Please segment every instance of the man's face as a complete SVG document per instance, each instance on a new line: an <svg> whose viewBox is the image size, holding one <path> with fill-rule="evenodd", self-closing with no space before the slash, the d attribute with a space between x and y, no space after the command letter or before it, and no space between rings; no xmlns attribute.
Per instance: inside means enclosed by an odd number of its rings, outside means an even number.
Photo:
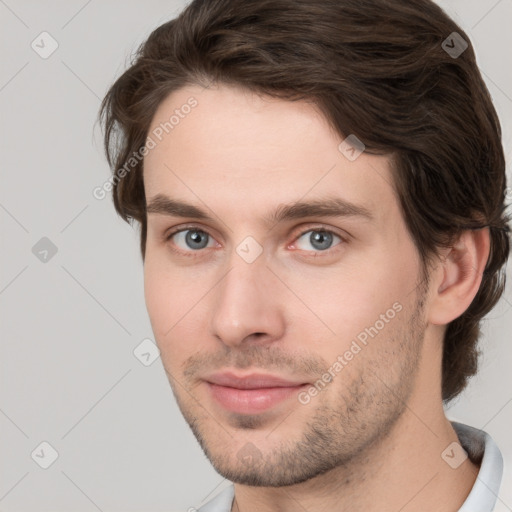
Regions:
<svg viewBox="0 0 512 512"><path fill-rule="evenodd" d="M148 135L179 110L179 119L150 152L144 160L144 185L149 210L145 265L145 296L150 319L166 372L182 413L217 471L232 481L251 485L280 486L301 482L363 456L366 449L385 436L400 417L410 398L419 366L425 325L420 261L393 193L389 158L363 153L351 162L355 153L343 153L338 147L342 140L310 104L261 97L226 86L207 89L189 86L172 94L159 106ZM336 200L344 207L338 216L286 207L297 202L327 204ZM165 198L195 206L209 217L201 219L169 208ZM192 95L197 101L195 108L181 108ZM281 378L286 382L266 382L261 375ZM277 220L273 215L288 211ZM262 378L243 380L257 374Z"/></svg>

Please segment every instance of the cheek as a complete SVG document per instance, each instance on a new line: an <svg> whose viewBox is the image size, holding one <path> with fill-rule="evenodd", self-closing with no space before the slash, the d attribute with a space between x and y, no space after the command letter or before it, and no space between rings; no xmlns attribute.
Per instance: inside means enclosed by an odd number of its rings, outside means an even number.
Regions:
<svg viewBox="0 0 512 512"><path fill-rule="evenodd" d="M187 310L186 306L189 301L187 295L187 291L191 288L184 286L183 277L162 265L158 259L147 253L144 268L144 289L146 306L153 330L158 343L161 344L172 336L180 324L179 320L184 316Z"/></svg>
<svg viewBox="0 0 512 512"><path fill-rule="evenodd" d="M165 278L158 270L151 256L146 251L146 256L144 264L144 290L146 306L155 336L159 337L159 333L163 328L163 322L166 316L168 293L165 291L169 288Z"/></svg>
<svg viewBox="0 0 512 512"><path fill-rule="evenodd" d="M400 311L415 295L411 293L417 278L418 270L413 257L408 262L398 260L393 254L388 258L383 258L384 251L379 250L379 258L362 258L356 263L336 269L332 268L327 272L317 272L313 275L290 273L287 280L290 286L309 308L312 314L305 313L309 316L316 316L313 320L320 330L322 343L329 339L335 342L337 350L343 350L349 346L352 340L376 323L379 331L383 324L387 332L391 323L395 324ZM303 310L304 306L296 305Z"/></svg>
<svg viewBox="0 0 512 512"><path fill-rule="evenodd" d="M203 339L205 326L201 321L207 318L204 301L201 300L206 290L197 284L202 281L191 278L190 274L167 264L165 258L161 258L156 255L147 254L144 267L144 289L146 306L157 345L167 370L178 367L183 360L199 349L196 342Z"/></svg>

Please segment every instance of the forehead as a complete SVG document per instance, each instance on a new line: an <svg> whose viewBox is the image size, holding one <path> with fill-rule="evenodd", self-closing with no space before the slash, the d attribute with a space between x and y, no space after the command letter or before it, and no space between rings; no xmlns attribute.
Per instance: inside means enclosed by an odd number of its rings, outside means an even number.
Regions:
<svg viewBox="0 0 512 512"><path fill-rule="evenodd" d="M144 158L144 181L147 200L161 193L197 204L213 202L225 210L231 206L247 211L257 209L268 210L271 204L291 202L304 198L312 199L336 195L347 201L361 204L369 210L387 212L395 201L391 185L391 177L388 157L362 154L352 162L338 149L343 137L334 132L313 104L303 101L292 102L259 95L229 86L220 86L207 89L197 86L188 86L169 95L160 105L152 121L148 134L156 144Z"/></svg>
<svg viewBox="0 0 512 512"><path fill-rule="evenodd" d="M231 161L243 158L240 172L249 167L251 163L274 161L274 167L284 161L288 164L293 159L299 160L303 153L312 147L330 131L326 121L313 105L303 101L291 102L260 95L235 87L223 85L206 89L198 86L189 86L172 93L159 106L152 121L149 132L156 133L158 145L147 158L148 163L157 154L181 149L191 157L197 156L202 159L217 157L217 161ZM196 104L188 109L187 104ZM281 153L283 149L287 149L286 154ZM231 171L236 170L233 165Z"/></svg>

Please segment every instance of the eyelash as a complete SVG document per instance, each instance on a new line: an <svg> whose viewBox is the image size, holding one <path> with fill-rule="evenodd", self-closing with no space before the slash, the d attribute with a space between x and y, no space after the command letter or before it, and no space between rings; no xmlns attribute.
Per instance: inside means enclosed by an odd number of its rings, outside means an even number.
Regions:
<svg viewBox="0 0 512 512"><path fill-rule="evenodd" d="M327 255L331 255L338 250L337 248L348 243L347 237L343 236L337 232L320 225L319 225L303 230L294 237L294 243L304 235L310 232L319 232L331 234L340 238L341 242L330 248L323 251L307 251L314 253L313 257L317 257L324 253ZM173 236L179 233L187 231L195 231L203 233L214 240L214 238L208 231L193 225L186 225L178 228L169 233L164 235L165 241L169 242ZM172 251L182 256L194 258L200 256L204 249L196 250L184 251L171 246Z"/></svg>

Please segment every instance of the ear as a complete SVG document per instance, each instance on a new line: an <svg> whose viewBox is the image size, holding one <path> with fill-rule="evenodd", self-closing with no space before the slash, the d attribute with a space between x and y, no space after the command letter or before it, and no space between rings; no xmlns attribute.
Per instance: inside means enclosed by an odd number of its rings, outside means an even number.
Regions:
<svg viewBox="0 0 512 512"><path fill-rule="evenodd" d="M446 325L464 313L471 303L479 290L484 270L489 256L490 244L490 236L488 227L476 230L467 230L462 233L453 246L442 251L440 255L440 264L432 274L431 297L428 319L433 325Z"/></svg>

